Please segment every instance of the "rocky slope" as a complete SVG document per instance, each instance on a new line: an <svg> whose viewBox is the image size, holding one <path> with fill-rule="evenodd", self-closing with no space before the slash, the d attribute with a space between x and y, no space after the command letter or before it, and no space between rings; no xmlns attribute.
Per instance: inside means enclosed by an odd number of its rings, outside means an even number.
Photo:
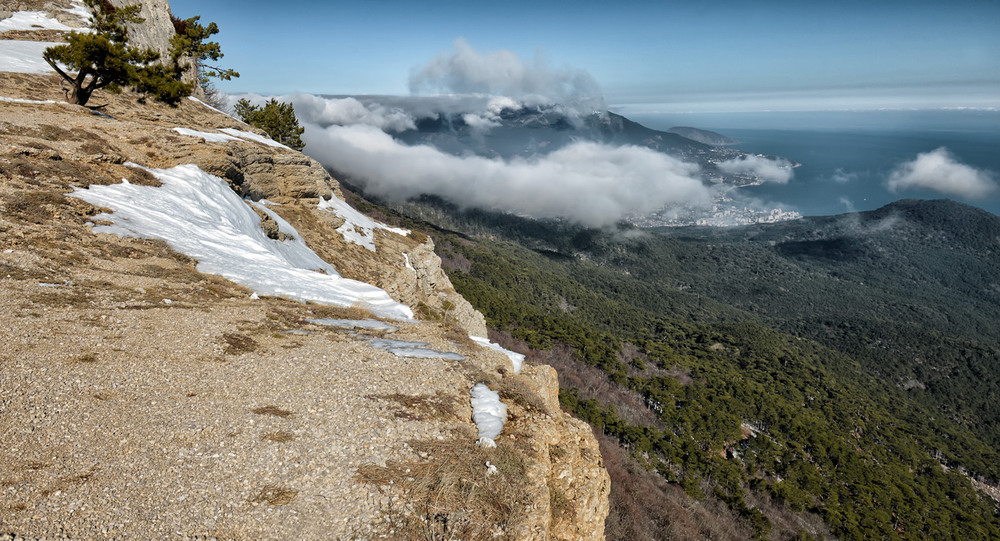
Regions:
<svg viewBox="0 0 1000 541"><path fill-rule="evenodd" d="M507 356L474 344L467 336L486 334L482 316L454 292L427 237L375 230L375 252L346 240L338 230L344 219L319 208L319 198L341 197L339 186L317 163L299 153L243 139L213 142L174 131L179 127L206 132L247 126L198 102L186 99L178 108L138 103L134 95L95 94L104 114L59 102L61 85L55 76L0 73L0 108L0 344L0 532L30 538L405 538L433 532L460 538L602 539L609 484L591 428L558 409L556 376L550 367L527 365L516 375ZM309 322L317 318L369 319L362 311L250 295L251 291L224 279L199 273L195 262L160 241L92 233L89 223L100 210L67 194L94 184L158 184L145 168L166 168L190 162L227 180L239 194L282 203L274 208L319 255L346 277L374 283L414 309L418 322L392 322L396 330L337 329ZM468 390L477 382L487 382L508 406L508 421L494 449L476 447ZM420 341L466 359L405 358L371 346L371 336Z"/></svg>

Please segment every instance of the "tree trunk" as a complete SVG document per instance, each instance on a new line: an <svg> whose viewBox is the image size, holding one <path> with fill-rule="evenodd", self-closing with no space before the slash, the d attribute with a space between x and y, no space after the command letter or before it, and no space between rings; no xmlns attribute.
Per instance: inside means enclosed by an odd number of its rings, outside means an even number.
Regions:
<svg viewBox="0 0 1000 541"><path fill-rule="evenodd" d="M71 104L85 106L91 97L92 91L88 89L82 88L74 85L69 89L67 90L66 101Z"/></svg>

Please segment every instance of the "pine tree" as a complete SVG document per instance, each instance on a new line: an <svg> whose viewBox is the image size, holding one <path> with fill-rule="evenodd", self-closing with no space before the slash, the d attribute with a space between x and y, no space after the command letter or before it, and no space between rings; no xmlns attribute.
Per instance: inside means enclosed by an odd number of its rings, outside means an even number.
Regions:
<svg viewBox="0 0 1000 541"><path fill-rule="evenodd" d="M93 14L91 22L92 33L71 32L67 37L67 44L50 47L43 52L43 57L50 66L71 85L66 97L67 101L72 104L85 105L95 90L106 88L111 91L118 91L123 86L133 84L138 80L140 68L148 65L158 59L159 54L149 49L140 49L129 44L127 32L125 25L129 23L140 23L145 20L138 16L140 4L116 8L106 0L83 0ZM72 77L62 66L78 73Z"/></svg>
<svg viewBox="0 0 1000 541"><path fill-rule="evenodd" d="M68 43L47 48L42 57L71 85L66 98L69 103L85 105L94 91L104 88L114 92L125 86L131 86L138 92L151 95L159 101L174 105L191 94L195 84L182 81L183 72L190 66L186 59L193 59L198 70L201 85L207 84L207 77L215 77L225 80L240 76L236 71L205 64L208 59L217 60L223 56L219 43L204 41L219 31L215 22L206 27L198 23L198 16L183 20L172 18L176 34L171 39L170 57L163 62L156 62L161 56L151 49L141 49L130 44L126 24L142 24L145 20L138 15L141 3L117 8L107 0L83 0L92 13L90 33L71 32L67 38ZM63 67L76 72L75 76L69 74Z"/></svg>
<svg viewBox="0 0 1000 541"><path fill-rule="evenodd" d="M253 105L245 98L239 100L234 107L234 112L246 123L264 130L270 138L295 150L302 150L306 144L300 138L305 129L299 126L293 107L290 103L279 102L274 99L268 100L263 107Z"/></svg>
<svg viewBox="0 0 1000 541"><path fill-rule="evenodd" d="M200 15L183 20L171 16L176 33L171 39L171 63L181 69L187 69L189 65L184 59L193 59L199 79L198 84L204 88L209 85L209 78L217 78L221 80L229 80L241 76L235 70L208 64L207 60L216 61L224 56L218 42L206 42L205 40L219 32L217 24L212 22L205 26L199 23Z"/></svg>

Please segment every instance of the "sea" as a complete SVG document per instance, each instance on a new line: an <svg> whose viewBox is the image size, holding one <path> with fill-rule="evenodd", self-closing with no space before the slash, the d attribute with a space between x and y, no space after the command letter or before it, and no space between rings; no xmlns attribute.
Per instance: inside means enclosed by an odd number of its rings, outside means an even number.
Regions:
<svg viewBox="0 0 1000 541"><path fill-rule="evenodd" d="M781 156L799 164L788 184L769 183L742 188L743 193L763 206L795 211L803 215L828 215L875 209L898 199L911 198L927 199L948 198L966 203L1000 215L1000 110L954 110L908 111L788 112L669 114L633 114L628 117L653 129L665 130L675 126L688 126L714 131L740 141L734 147L747 152ZM967 199L926 189L913 189L892 193L885 183L892 171L904 163L912 161L920 154L933 151L945 147L956 161L990 175L998 187L988 196L978 199Z"/></svg>

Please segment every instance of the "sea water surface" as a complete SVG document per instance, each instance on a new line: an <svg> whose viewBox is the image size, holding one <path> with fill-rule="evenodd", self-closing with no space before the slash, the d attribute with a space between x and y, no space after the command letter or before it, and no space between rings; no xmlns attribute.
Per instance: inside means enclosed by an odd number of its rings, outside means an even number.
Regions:
<svg viewBox="0 0 1000 541"><path fill-rule="evenodd" d="M667 129L673 126L691 126L717 132L740 141L735 147L749 152L782 156L800 164L790 182L784 185L771 183L741 189L743 193L760 201L763 205L795 210L804 215L826 215L874 209L899 199L912 198L930 199L948 197L1000 215L1000 187L984 198L974 200L924 189L889 191L885 183L894 169L924 153L943 147L947 148L956 161L990 174L995 182L1000 183L1000 112L994 111L896 111L646 115L633 115L634 120L655 129Z"/></svg>

